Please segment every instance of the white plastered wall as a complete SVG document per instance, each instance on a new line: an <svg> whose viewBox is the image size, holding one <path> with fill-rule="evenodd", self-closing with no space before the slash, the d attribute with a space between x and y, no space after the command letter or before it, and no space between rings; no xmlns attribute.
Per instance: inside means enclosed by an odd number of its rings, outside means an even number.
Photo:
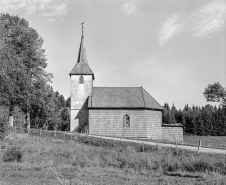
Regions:
<svg viewBox="0 0 226 185"><path fill-rule="evenodd" d="M85 105L86 99L87 101L88 96L91 96L92 92L93 83L93 79L92 75L82 75L84 80L84 83L82 84L79 83L79 79L81 75L71 75L71 113L70 130L71 132L75 130L80 125L78 124L82 124L82 121L85 122L88 120L88 112L83 110L87 110L87 105ZM80 110L82 113L79 114Z"/></svg>
<svg viewBox="0 0 226 185"><path fill-rule="evenodd" d="M154 139L159 140L157 139L162 139L162 126L161 128L162 122L162 113L161 111L149 110L145 110L146 119L147 123L147 138L150 139Z"/></svg>

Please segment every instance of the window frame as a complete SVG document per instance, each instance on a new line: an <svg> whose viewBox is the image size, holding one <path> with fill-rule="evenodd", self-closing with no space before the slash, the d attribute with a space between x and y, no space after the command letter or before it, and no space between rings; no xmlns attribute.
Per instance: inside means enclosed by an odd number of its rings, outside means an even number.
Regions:
<svg viewBox="0 0 226 185"><path fill-rule="evenodd" d="M126 113L123 117L123 126L126 127L130 127L130 116L127 114Z"/></svg>

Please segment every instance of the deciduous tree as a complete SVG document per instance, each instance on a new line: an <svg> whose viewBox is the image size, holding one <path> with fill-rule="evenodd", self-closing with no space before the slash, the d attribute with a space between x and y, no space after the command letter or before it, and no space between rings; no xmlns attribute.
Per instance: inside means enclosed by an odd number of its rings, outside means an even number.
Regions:
<svg viewBox="0 0 226 185"><path fill-rule="evenodd" d="M221 105L226 106L226 88L222 87L220 83L218 82L217 82L213 84L210 84L205 88L204 93L203 93L206 98L207 101L210 102L220 102Z"/></svg>
<svg viewBox="0 0 226 185"><path fill-rule="evenodd" d="M52 75L46 72L45 69L47 66L45 55L45 52L42 48L43 41L35 29L29 27L29 23L24 19L17 16L13 16L8 14L0 14L0 62L1 66L0 73L0 91L1 103L8 106L11 114L13 108L17 105L24 111L26 115L26 121L29 128L30 126L30 112L32 103L37 102L37 97L43 96L45 89L45 84L51 80Z"/></svg>

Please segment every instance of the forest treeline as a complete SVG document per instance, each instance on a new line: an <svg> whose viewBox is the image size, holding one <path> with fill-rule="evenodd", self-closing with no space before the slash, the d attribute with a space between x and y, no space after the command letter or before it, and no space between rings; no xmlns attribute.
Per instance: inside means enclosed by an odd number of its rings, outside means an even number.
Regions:
<svg viewBox="0 0 226 185"><path fill-rule="evenodd" d="M46 101L41 101L40 104L31 104L30 111L30 128L45 129L50 130L54 130L69 131L70 129L70 97L65 100L64 96L59 94L59 92L54 90L50 86L49 91L47 97L46 96ZM13 126L20 128L25 128L27 127L26 120L26 114L22 111L20 107L16 106L10 113L9 108L9 107L1 105L0 106L0 122L3 122L3 118L5 122L5 124L9 125L10 124L8 120L10 115L14 117Z"/></svg>
<svg viewBox="0 0 226 185"><path fill-rule="evenodd" d="M163 106L163 114L162 119L163 123L168 124L182 123L184 129L184 133L196 135L205 135L222 136L226 136L226 111L224 107L222 106L214 106L207 104L206 106L202 106L202 107L185 105L184 109L180 109L178 110L174 105L174 104L170 107L167 102Z"/></svg>

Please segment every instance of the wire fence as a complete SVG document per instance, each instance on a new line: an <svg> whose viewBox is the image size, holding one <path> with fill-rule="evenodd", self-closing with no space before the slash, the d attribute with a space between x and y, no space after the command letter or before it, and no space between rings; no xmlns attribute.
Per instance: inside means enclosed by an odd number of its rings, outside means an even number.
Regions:
<svg viewBox="0 0 226 185"><path fill-rule="evenodd" d="M68 140L72 140L77 142L95 146L110 147L111 147L115 148L120 146L123 147L131 146L135 147L137 151L142 151L140 152L148 151L152 151L154 147L157 151L161 148L161 144L158 140L152 141L145 139L138 139L134 138L130 139L131 138L117 137L113 137L115 138L104 136L90 135L86 133L74 133L63 131L52 130L52 131L48 130L38 129L15 128L14 128L17 134L18 133L28 133L29 135L33 135L41 137ZM178 153L178 145L182 145L176 141L177 142L171 143L176 150L176 153ZM197 153L199 153L201 146L201 140L197 146ZM155 142L157 144L150 146L152 145L147 144L145 144L149 142L151 143Z"/></svg>
<svg viewBox="0 0 226 185"><path fill-rule="evenodd" d="M195 146L197 153L199 153L201 148L225 149L226 148L214 147L206 146L206 142L202 142L202 140L198 140L198 141L192 144L193 143L182 143L177 141L173 142L156 140L153 140L141 138L133 138L117 137L109 136L91 135L87 133L73 133L65 131L49 130L37 129L15 128L16 133L23 133L25 132L31 135L34 135L44 137L57 138L65 140L73 140L77 142L93 145L98 146L107 146L114 147L118 145L123 146L134 145L130 143L138 143L139 147L140 147L140 151L144 151L148 150L146 144L149 145L148 143L155 143L154 147L158 148L157 149L161 148L164 144L171 144L172 148L175 148L178 153L178 148L182 148L179 146L190 146L194 148Z"/></svg>

